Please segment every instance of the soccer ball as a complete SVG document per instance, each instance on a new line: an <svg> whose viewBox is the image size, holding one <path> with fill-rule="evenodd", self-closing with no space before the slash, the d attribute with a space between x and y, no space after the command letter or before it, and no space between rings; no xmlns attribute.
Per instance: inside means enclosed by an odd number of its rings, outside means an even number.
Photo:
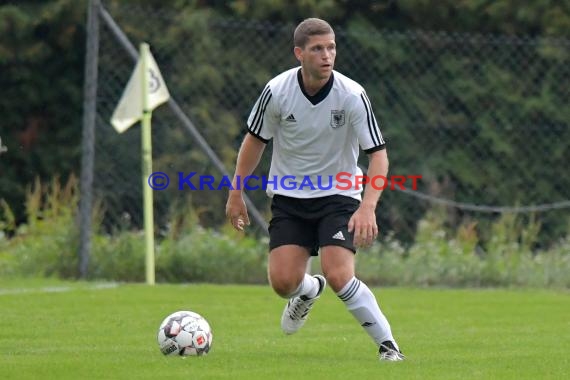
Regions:
<svg viewBox="0 0 570 380"><path fill-rule="evenodd" d="M171 314L165 318L158 329L157 338L160 350L164 355L195 356L201 356L207 354L211 348L212 344L213 336L210 326L206 319L197 313L190 311L178 311Z"/></svg>

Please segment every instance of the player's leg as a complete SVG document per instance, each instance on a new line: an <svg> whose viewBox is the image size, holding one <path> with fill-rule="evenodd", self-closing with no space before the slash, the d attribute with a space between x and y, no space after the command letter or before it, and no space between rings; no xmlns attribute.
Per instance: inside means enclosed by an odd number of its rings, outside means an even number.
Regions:
<svg viewBox="0 0 570 380"><path fill-rule="evenodd" d="M348 221L358 206L358 201L340 198L332 203L332 211L320 222L319 233L319 243L321 247L321 262L322 270L329 284L350 312L373 340L379 348L381 358L387 360L399 360L403 359L393 335L388 321L382 312L374 295L368 287L355 276L355 254L356 250L353 244L353 235L348 232ZM382 352L389 350L388 356Z"/></svg>
<svg viewBox="0 0 570 380"><path fill-rule="evenodd" d="M367 285L354 276L354 253L346 248L337 246L326 246L321 248L321 263L323 272L329 284L350 312L373 340L380 350L382 355L382 347L386 346L399 352L398 346L393 336L389 322L382 312L374 295ZM395 351L392 356L396 355Z"/></svg>
<svg viewBox="0 0 570 380"><path fill-rule="evenodd" d="M321 261L323 273L329 284L351 313L379 347L382 342L394 340L389 323L382 312L374 295L364 282L359 280L354 273L354 253L344 247L336 246L326 246L321 248Z"/></svg>
<svg viewBox="0 0 570 380"><path fill-rule="evenodd" d="M285 333L292 334L302 327L306 320L307 316L315 301L325 288L326 282L322 276L311 276L306 273L307 264L311 254L315 254L314 248L316 241L314 224L299 215L299 211L304 211L304 206L302 201L284 197L274 197L272 204L273 216L269 226L270 238L270 250L268 268L268 276L271 286L278 295L289 300L282 314L281 327Z"/></svg>
<svg viewBox="0 0 570 380"><path fill-rule="evenodd" d="M314 303L319 298L325 287L326 282L323 277L318 275L312 276L306 273L307 262L310 256L310 252L307 248L296 245L283 245L271 250L269 257L268 276L272 287L277 294L284 298L289 299L282 313L281 324L282 330L287 334L293 334L303 326Z"/></svg>
<svg viewBox="0 0 570 380"><path fill-rule="evenodd" d="M307 276L305 271L310 254L308 249L302 246L289 244L290 245L282 245L270 251L268 265L268 279L274 291L280 296L284 298L290 298L303 295L310 295L314 297L317 291L315 288L316 282L311 276Z"/></svg>

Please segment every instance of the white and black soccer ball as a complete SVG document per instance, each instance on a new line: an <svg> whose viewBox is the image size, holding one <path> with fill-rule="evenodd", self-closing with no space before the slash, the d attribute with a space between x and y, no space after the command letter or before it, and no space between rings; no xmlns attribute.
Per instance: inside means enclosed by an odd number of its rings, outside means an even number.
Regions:
<svg viewBox="0 0 570 380"><path fill-rule="evenodd" d="M210 350L212 345L213 335L209 324L205 318L195 312L189 311L178 311L166 317L161 324L158 330L157 338L160 350L164 355L195 356L201 356L207 354Z"/></svg>

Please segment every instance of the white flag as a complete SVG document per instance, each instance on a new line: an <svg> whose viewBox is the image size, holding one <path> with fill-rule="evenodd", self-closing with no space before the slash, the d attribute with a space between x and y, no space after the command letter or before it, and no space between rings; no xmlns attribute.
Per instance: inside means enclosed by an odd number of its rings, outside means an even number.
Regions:
<svg viewBox="0 0 570 380"><path fill-rule="evenodd" d="M143 102L142 81L143 59L147 58L148 72L146 79L148 86L148 111L151 111L168 100L170 95L156 62L146 44L145 48L141 49L141 54L134 70L114 112L111 119L111 123L118 133L122 133L142 118L143 114Z"/></svg>

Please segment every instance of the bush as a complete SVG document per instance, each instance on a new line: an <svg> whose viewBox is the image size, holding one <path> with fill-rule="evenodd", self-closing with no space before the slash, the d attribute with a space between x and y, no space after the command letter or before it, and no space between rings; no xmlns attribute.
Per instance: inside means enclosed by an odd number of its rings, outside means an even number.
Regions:
<svg viewBox="0 0 570 380"><path fill-rule="evenodd" d="M239 236L235 233L222 233L197 227L178 240L163 240L159 246L156 254L157 266L157 281L176 282L252 283L267 283L266 276L267 243L256 240L250 237Z"/></svg>
<svg viewBox="0 0 570 380"><path fill-rule="evenodd" d="M57 178L48 186L42 186L38 179L32 188L27 191L27 201L26 206L27 222L16 227L11 218L10 208L4 202L3 211L4 216L0 224L3 229L0 235L0 275L35 276L68 278L76 275L78 263L77 257L78 235L73 211L78 200L77 181L73 175L63 188ZM13 234L12 238L8 238L9 234Z"/></svg>
<svg viewBox="0 0 570 380"><path fill-rule="evenodd" d="M415 243L406 249L390 236L381 242L359 253L357 257L357 271L362 279L372 284L418 286L449 286L462 287L517 286L570 288L570 234L548 250L533 250L539 226L531 220L526 226L514 215L505 214L494 224L492 237L486 246L480 245L475 224L462 225L455 232L455 236L451 236L434 213L427 213L425 219L419 222Z"/></svg>

